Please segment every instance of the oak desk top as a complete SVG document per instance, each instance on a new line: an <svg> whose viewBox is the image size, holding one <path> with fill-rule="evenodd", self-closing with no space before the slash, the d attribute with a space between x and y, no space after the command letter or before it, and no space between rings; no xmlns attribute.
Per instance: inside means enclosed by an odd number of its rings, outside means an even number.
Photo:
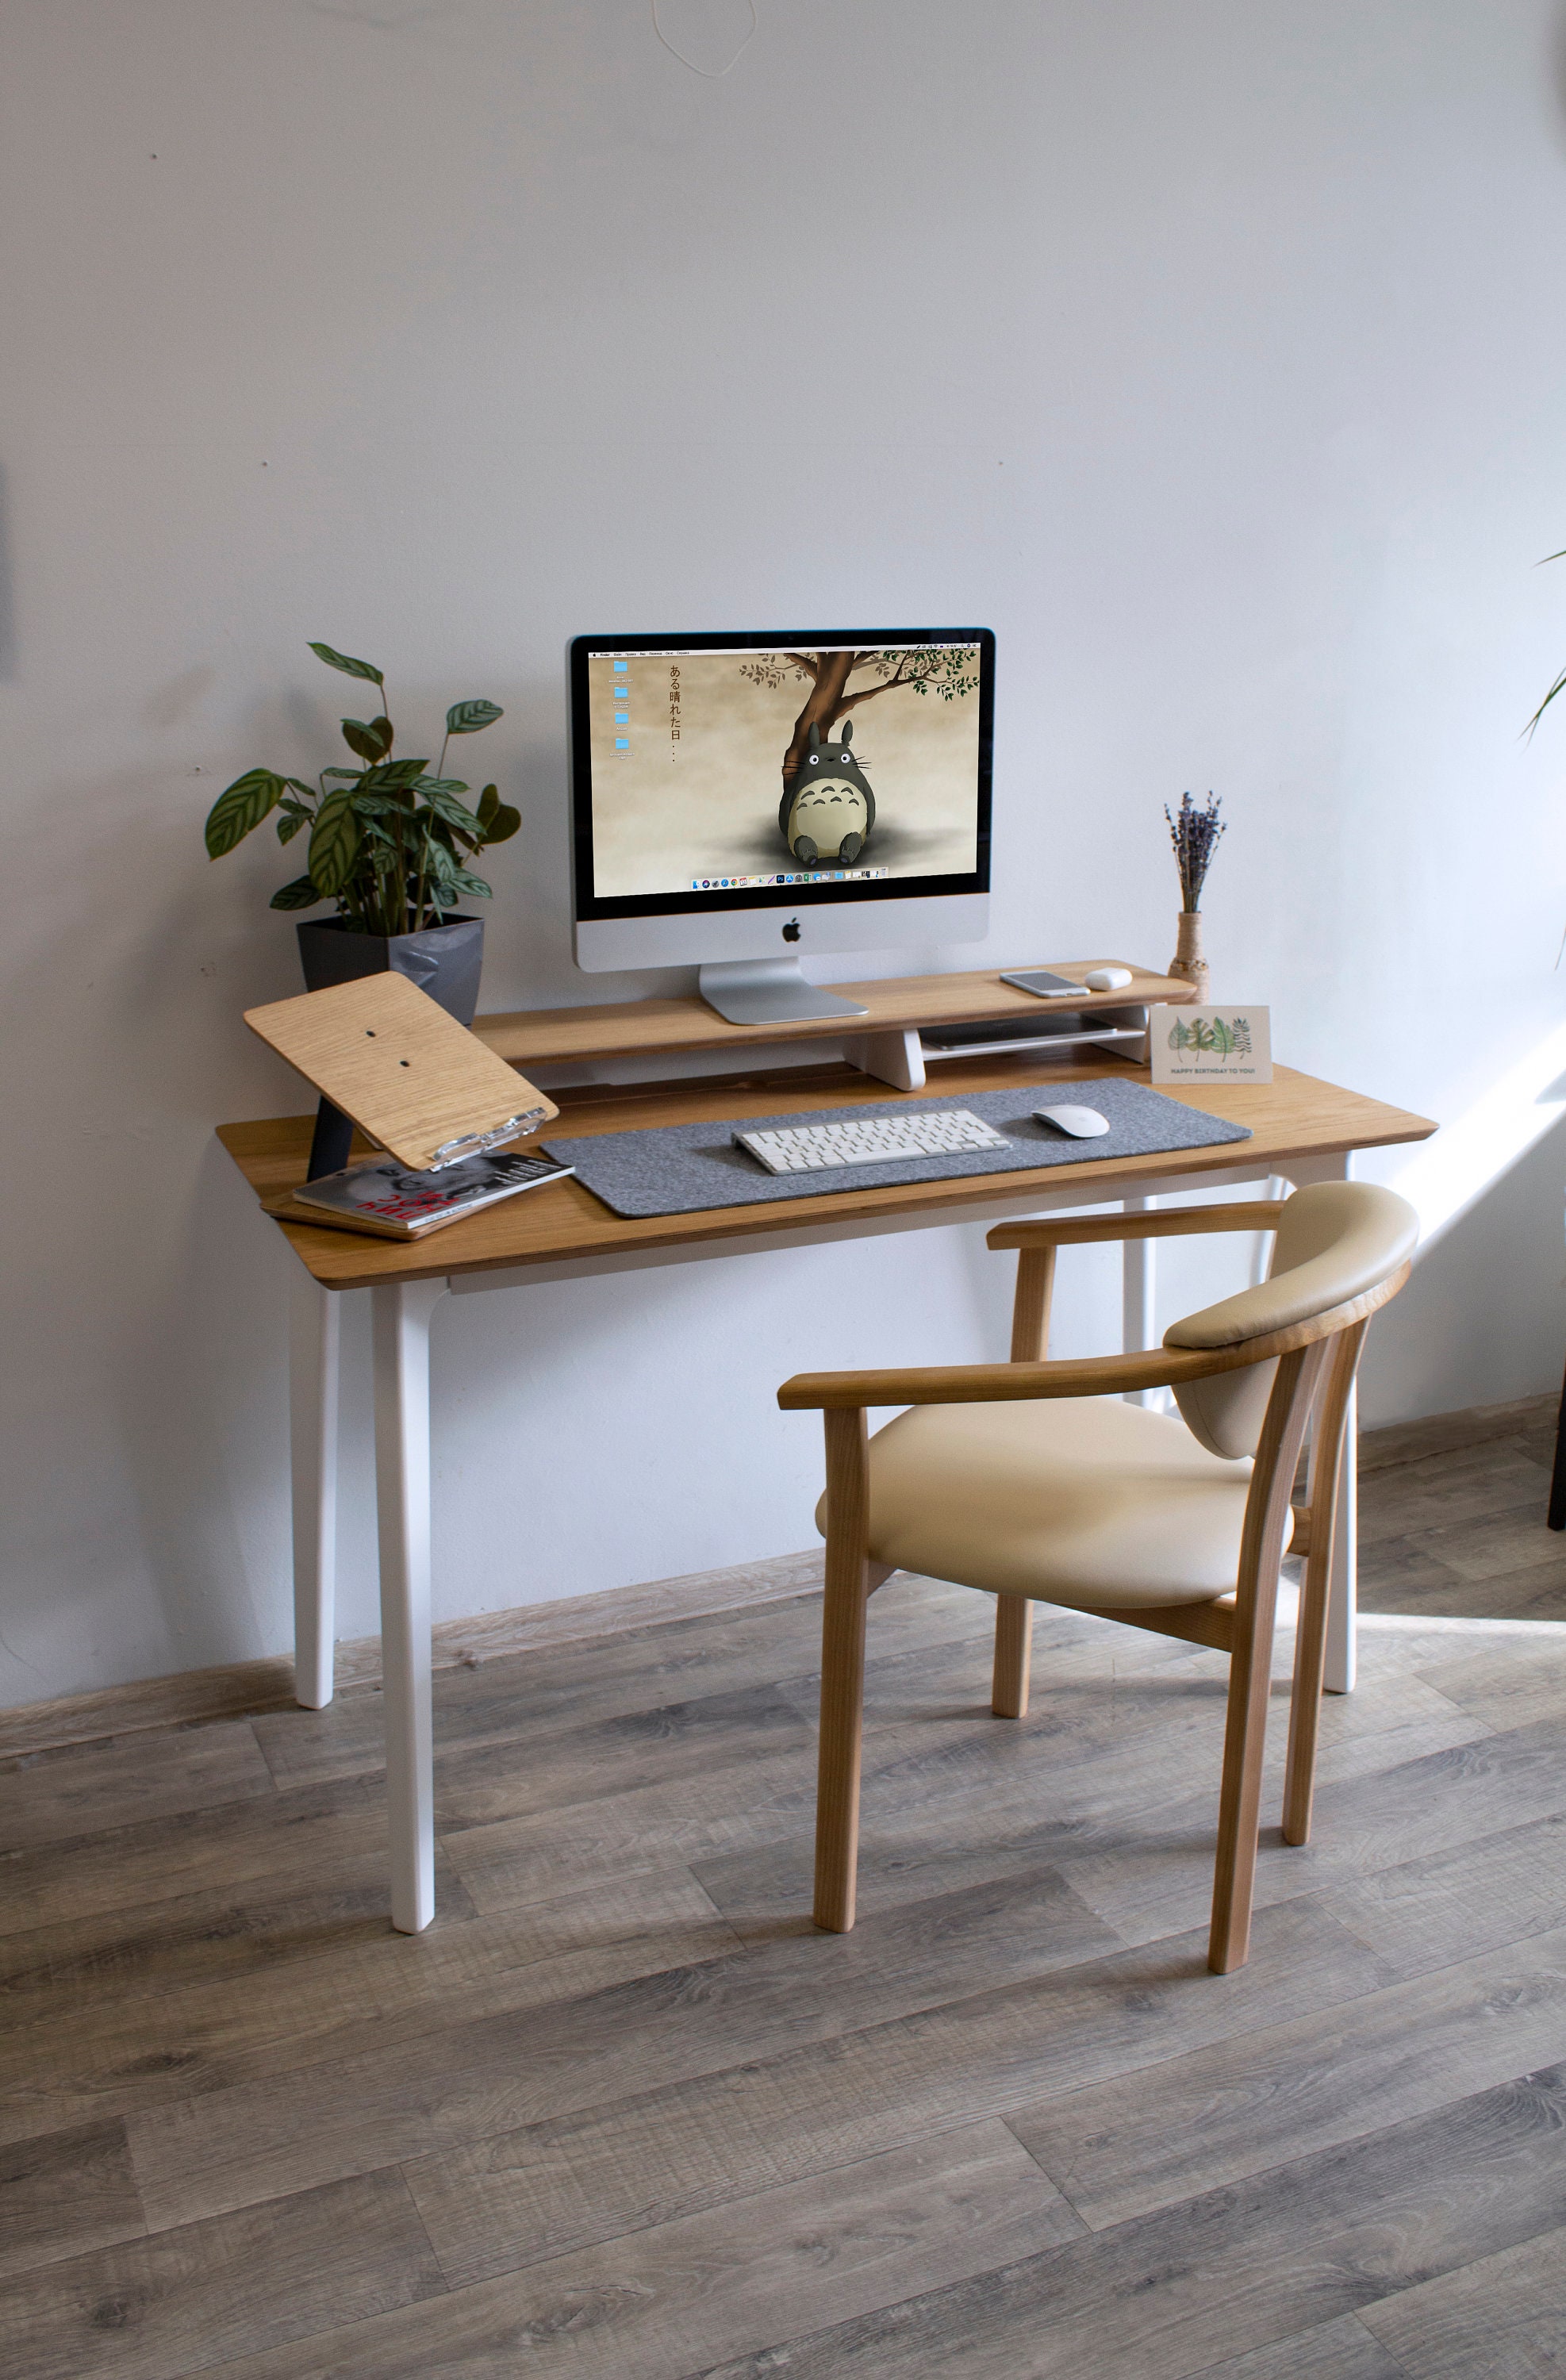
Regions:
<svg viewBox="0 0 1566 2380"><path fill-rule="evenodd" d="M1240 1162L1260 1173L1288 1171L1286 1160L1426 1139L1438 1128L1429 1120L1280 1066L1270 1086L1207 1085L1166 1095L1252 1129L1250 1143L1095 1160L911 1185L878 1187L861 1177L851 1190L707 1212L632 1220L615 1216L573 1178L506 1200L412 1244L290 1222L280 1225L301 1261L322 1287L340 1290L647 1252L783 1234L807 1227L917 1218L934 1223L1005 1197L1088 1204L1137 1195L1139 1183L1200 1176ZM901 1096L839 1062L666 1084L588 1087L559 1090L560 1115L543 1137L594 1134L841 1106L883 1105ZM1036 1085L1058 1095L1063 1087L1125 1071L1130 1078L1146 1082L1146 1070L1100 1050L1069 1061L1024 1055L941 1062L922 1098L947 1106L979 1091ZM313 1118L299 1116L224 1125L218 1135L262 1201L278 1197L304 1181Z"/></svg>

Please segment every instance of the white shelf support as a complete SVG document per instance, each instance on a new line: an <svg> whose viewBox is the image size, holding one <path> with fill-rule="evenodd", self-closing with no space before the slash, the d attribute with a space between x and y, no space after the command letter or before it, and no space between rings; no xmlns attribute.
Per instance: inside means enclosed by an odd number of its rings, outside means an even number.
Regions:
<svg viewBox="0 0 1566 2380"><path fill-rule="evenodd" d="M920 1033L915 1027L895 1032L847 1038L843 1045L845 1061L865 1074L904 1092L924 1088L926 1082L925 1062Z"/></svg>

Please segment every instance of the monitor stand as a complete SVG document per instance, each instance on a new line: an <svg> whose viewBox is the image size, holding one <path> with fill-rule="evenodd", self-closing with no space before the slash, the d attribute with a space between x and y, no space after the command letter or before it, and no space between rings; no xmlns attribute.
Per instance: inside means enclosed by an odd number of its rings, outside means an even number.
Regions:
<svg viewBox="0 0 1566 2380"><path fill-rule="evenodd" d="M869 1012L863 1006L809 984L802 975L796 960L784 956L749 961L704 965L698 969L698 990L703 1000L728 1022L747 1026L782 1024L838 1016L861 1017Z"/></svg>

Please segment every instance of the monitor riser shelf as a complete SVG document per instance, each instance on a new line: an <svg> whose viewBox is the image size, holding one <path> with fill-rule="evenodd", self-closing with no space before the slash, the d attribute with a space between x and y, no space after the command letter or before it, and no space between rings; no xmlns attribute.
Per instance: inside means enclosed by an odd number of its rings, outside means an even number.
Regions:
<svg viewBox="0 0 1566 2380"><path fill-rule="evenodd" d="M496 1053L530 1075L540 1068L564 1069L601 1062L724 1051L744 1066L750 1051L825 1040L838 1044L848 1063L898 1089L922 1088L927 1062L999 1051L1038 1056L1100 1047L1137 1062L1147 1062L1147 1010L1154 1003L1189 1004L1196 997L1193 985L1117 960L1087 958L1047 963L1075 978L1095 967L1128 965L1133 981L1111 993L1074 995L1068 1017L988 971L832 986L866 1012L859 1031L844 1033L844 1019L826 1018L752 1026L734 1026L695 996L479 1017L473 1029ZM989 1025L1005 1028L994 1040L942 1049L937 1045L941 1029Z"/></svg>

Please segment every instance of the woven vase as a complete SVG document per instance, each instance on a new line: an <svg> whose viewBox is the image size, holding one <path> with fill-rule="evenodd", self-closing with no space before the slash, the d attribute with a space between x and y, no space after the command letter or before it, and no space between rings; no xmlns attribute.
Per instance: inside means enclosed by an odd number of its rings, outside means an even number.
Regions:
<svg viewBox="0 0 1566 2380"><path fill-rule="evenodd" d="M1202 952L1201 917L1199 911L1184 911L1179 914L1177 950L1166 971L1171 977L1189 982L1195 987L1197 1004L1208 1004L1209 998L1209 970Z"/></svg>

